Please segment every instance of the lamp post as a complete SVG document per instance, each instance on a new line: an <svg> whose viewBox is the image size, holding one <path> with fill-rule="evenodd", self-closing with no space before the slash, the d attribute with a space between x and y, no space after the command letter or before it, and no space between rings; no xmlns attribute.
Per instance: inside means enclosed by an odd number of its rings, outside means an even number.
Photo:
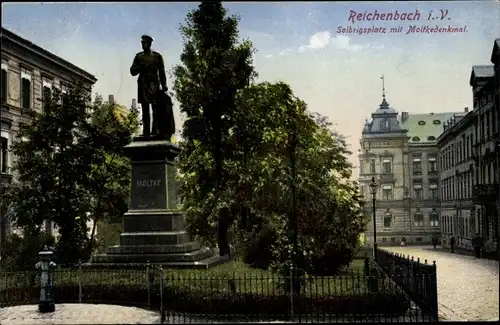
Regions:
<svg viewBox="0 0 500 325"><path fill-rule="evenodd" d="M369 186L371 191L372 197L372 209L373 217L372 215L373 221L373 246L374 250L373 254L375 259L376 257L377 242L376 235L376 192L377 194L378 185L375 181L375 177L372 177L372 180Z"/></svg>

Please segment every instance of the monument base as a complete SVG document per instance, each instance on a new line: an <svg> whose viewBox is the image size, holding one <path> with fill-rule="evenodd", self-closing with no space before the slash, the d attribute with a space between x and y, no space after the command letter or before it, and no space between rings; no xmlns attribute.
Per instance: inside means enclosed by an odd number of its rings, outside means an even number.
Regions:
<svg viewBox="0 0 500 325"><path fill-rule="evenodd" d="M200 246L198 242L192 241L185 230L184 217L179 209L177 200L178 194L174 160L180 151L178 147L168 141L155 138L144 138L140 137L133 140L125 149L126 154L131 158L132 168L132 176L131 197L128 211L123 218L123 232L120 236L120 245L109 247L105 254L94 255L84 267L98 267L113 268L117 267L142 268L148 263L173 268L208 268L230 260L229 256L219 257L218 250Z"/></svg>

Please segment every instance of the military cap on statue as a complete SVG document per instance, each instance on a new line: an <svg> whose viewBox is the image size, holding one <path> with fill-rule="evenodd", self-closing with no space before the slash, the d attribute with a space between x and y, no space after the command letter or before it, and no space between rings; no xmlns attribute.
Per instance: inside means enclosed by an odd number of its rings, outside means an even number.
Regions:
<svg viewBox="0 0 500 325"><path fill-rule="evenodd" d="M153 42L153 38L150 36L146 35L142 35L141 38L142 41L147 42Z"/></svg>

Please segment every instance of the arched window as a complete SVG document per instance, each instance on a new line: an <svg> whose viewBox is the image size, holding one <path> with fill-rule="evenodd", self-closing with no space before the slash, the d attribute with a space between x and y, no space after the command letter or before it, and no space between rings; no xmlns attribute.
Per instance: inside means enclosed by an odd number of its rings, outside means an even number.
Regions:
<svg viewBox="0 0 500 325"><path fill-rule="evenodd" d="M388 210L384 213L383 222L383 224L384 228L391 228L392 226L392 212L391 214L390 209L386 209Z"/></svg>
<svg viewBox="0 0 500 325"><path fill-rule="evenodd" d="M420 141L420 138L416 136L415 135L412 139L412 141L416 142Z"/></svg>
<svg viewBox="0 0 500 325"><path fill-rule="evenodd" d="M439 227L439 213L434 209L433 209L430 214L429 217L430 226L433 227Z"/></svg>
<svg viewBox="0 0 500 325"><path fill-rule="evenodd" d="M414 214L414 222L415 226L420 227L424 226L424 218L422 213L418 207L417 210Z"/></svg>

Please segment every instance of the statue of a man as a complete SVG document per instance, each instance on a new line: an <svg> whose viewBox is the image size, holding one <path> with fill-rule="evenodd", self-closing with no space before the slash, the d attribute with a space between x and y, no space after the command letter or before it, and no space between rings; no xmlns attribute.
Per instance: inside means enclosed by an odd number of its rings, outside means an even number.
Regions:
<svg viewBox="0 0 500 325"><path fill-rule="evenodd" d="M143 51L136 54L130 70L132 76L139 75L138 80L138 101L141 105L142 110L143 130L142 136L150 137L151 128L150 113L150 104L151 106L153 121L153 128L152 132L154 136L158 133L157 102L160 95L167 95L168 90L167 86L164 62L162 56L157 52L151 50L153 38L143 34L141 41Z"/></svg>

